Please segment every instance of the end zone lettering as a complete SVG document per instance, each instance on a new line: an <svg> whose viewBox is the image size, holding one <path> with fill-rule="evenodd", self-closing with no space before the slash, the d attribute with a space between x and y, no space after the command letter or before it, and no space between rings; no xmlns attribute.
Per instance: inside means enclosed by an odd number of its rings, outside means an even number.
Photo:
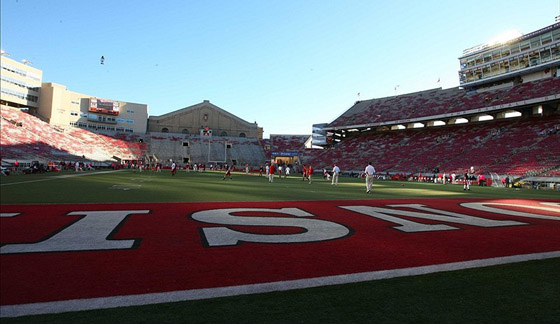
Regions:
<svg viewBox="0 0 560 324"><path fill-rule="evenodd" d="M235 246L244 243L282 244L322 242L347 238L360 229L351 227L344 221L350 217L368 217L385 222L387 231L397 231L408 233L451 231L471 227L491 228L529 225L533 219L560 221L560 203L554 202L517 201L499 202L484 201L464 202L457 204L442 204L437 200L428 205L424 203L406 204L383 204L379 206L372 205L372 201L344 205L349 202L319 202L324 207L314 214L304 209L309 203L290 202L291 205L306 205L302 207L264 208L253 208L246 202L244 207L203 209L207 204L177 204L181 208L172 208L173 215L169 215L169 209L162 215L158 216L158 209L92 210L66 212L63 216L78 216L69 224L45 235L37 242L27 242L23 234L19 242L2 242L0 254L122 250L141 248L143 236L125 239L115 237L120 229L126 227L129 220L140 215L149 214L147 220L153 215L153 227L165 225L165 217L179 217L186 223L197 228L200 234L200 245L207 247ZM8 220L17 223L18 218L32 217L50 206L42 206L40 210L22 211L18 210L0 215L7 225ZM270 228L267 233L260 233L254 228ZM511 219L495 219L504 215ZM291 228L292 232L286 233L285 228ZM271 207L279 203L268 203ZM253 203L258 206L264 203Z"/></svg>
<svg viewBox="0 0 560 324"><path fill-rule="evenodd" d="M3 205L0 217L0 317L10 314L30 314L30 310L65 311L75 310L77 300L86 309L92 305L111 305L116 306L144 304L144 297L165 296L165 300L181 300L204 292L216 296L235 287L240 291L270 291L270 287L287 287L286 283L300 282L304 287L337 277L344 283L389 273L420 274L428 268L437 271L458 265L468 267L533 259L556 257L560 254L560 200L539 201L528 199L403 199L371 200L255 202L78 204L58 205Z"/></svg>

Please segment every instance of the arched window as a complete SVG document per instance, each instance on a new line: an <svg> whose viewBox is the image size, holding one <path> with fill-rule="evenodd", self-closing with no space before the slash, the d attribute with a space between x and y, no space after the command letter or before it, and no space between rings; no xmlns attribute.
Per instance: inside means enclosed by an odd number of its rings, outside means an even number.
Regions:
<svg viewBox="0 0 560 324"><path fill-rule="evenodd" d="M222 137L227 137L228 136L227 132L223 131L220 133L221 138Z"/></svg>
<svg viewBox="0 0 560 324"><path fill-rule="evenodd" d="M189 133L188 129L183 129L182 132L182 134L188 135Z"/></svg>
<svg viewBox="0 0 560 324"><path fill-rule="evenodd" d="M240 132L239 137L245 138L246 136L246 134L245 133L241 133Z"/></svg>
<svg viewBox="0 0 560 324"><path fill-rule="evenodd" d="M169 132L168 128L162 128L161 132L164 133L168 133Z"/></svg>

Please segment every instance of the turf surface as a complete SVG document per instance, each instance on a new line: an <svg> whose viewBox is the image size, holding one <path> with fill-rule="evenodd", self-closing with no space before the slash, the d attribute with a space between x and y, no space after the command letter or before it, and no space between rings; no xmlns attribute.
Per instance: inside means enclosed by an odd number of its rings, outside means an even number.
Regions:
<svg viewBox="0 0 560 324"><path fill-rule="evenodd" d="M223 180L223 173L215 172L194 173L179 172L176 176L171 176L168 170L160 173L145 172L141 173L126 170L112 173L80 173L70 172L36 175L0 177L2 194L0 200L1 204L45 203L170 202L253 201L319 200L420 198L545 198L560 199L560 192L472 186L470 191L464 191L461 185L387 181L375 181L372 194L365 194L365 184L364 179L341 177L338 187L316 175L311 185L298 176L291 176L287 178L276 178L272 184L263 176L239 174L233 174L232 180Z"/></svg>
<svg viewBox="0 0 560 324"><path fill-rule="evenodd" d="M16 318L3 318L2 323L161 323L433 323L519 323L556 324L560 315L558 304L560 297L559 281L560 259L535 261L484 268L355 284L282 292L145 306Z"/></svg>
<svg viewBox="0 0 560 324"><path fill-rule="evenodd" d="M61 314L2 319L2 323L97 323L102 322L159 323L437 323L558 323L560 309L557 305L560 298L560 259L553 259L435 274L337 286L186 302ZM366 194L364 180L355 178L341 177L339 186L334 186L317 176L311 185L295 176L269 183L264 177L233 174L233 180L222 180L223 173L180 173L173 177L167 172L157 173L124 171L111 173L91 172L81 173L67 172L37 175L18 175L1 178L0 204L54 203L173 202L256 201L264 201L425 198L509 198L560 199L560 193L551 191L523 190L474 186L467 193L458 185L380 181L375 181L373 194Z"/></svg>

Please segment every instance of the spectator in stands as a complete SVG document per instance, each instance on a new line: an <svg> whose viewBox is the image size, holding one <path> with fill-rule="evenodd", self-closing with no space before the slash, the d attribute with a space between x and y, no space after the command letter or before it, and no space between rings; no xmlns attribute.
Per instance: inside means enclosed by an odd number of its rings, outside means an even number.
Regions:
<svg viewBox="0 0 560 324"><path fill-rule="evenodd" d="M365 172L366 182L366 193L370 193L372 189L373 182L375 171L376 173L374 166L373 168L372 162L368 162L368 164L365 169L364 174Z"/></svg>
<svg viewBox="0 0 560 324"><path fill-rule="evenodd" d="M333 173L331 185L338 185L338 180L340 171L339 167L338 167L335 162L335 164L333 164L332 174Z"/></svg>

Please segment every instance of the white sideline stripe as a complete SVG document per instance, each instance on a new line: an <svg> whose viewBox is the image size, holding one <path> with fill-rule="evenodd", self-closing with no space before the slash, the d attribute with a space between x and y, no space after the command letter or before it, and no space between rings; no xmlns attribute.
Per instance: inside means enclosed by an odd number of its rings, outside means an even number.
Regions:
<svg viewBox="0 0 560 324"><path fill-rule="evenodd" d="M20 214L21 213L0 213L0 217L14 217Z"/></svg>
<svg viewBox="0 0 560 324"><path fill-rule="evenodd" d="M291 290L341 284L345 284L376 280L468 269L535 260L551 259L560 257L560 251L548 252L482 259L434 265L388 270L377 271L340 275L285 281L203 289L186 290L169 292L81 299L25 304L0 306L0 317L15 317L31 315L50 314L79 311L105 309L110 308L187 301L223 297Z"/></svg>
<svg viewBox="0 0 560 324"><path fill-rule="evenodd" d="M66 175L54 176L47 178L17 182L0 184L0 186L4 186L20 184L29 183L39 182L53 180L76 177L81 176L86 176L102 174L118 172L125 170L123 169L119 170L103 171L91 173L82 173L72 174Z"/></svg>

